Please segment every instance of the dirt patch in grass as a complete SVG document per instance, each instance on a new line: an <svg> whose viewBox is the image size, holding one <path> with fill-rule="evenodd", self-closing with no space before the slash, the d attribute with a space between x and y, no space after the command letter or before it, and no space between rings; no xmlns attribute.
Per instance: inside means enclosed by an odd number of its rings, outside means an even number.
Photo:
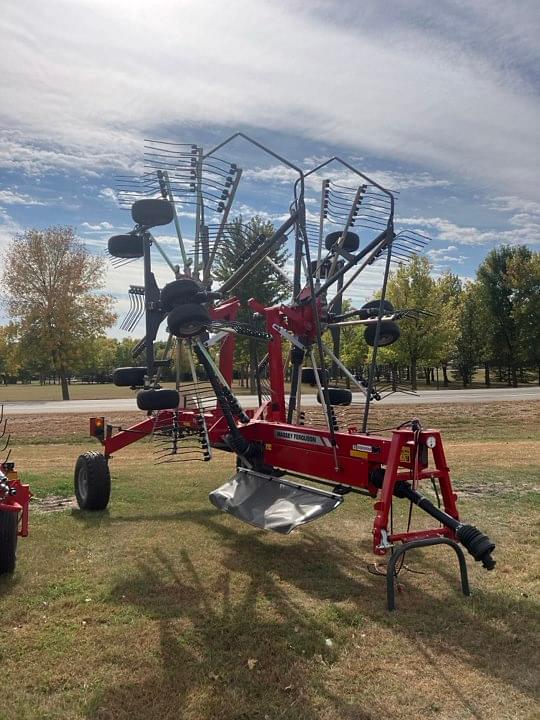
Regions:
<svg viewBox="0 0 540 720"><path fill-rule="evenodd" d="M67 497L56 495L51 495L40 498L33 499L31 503L31 512L35 511L43 513L63 511L64 510L77 508L77 502L75 496Z"/></svg>
<svg viewBox="0 0 540 720"><path fill-rule="evenodd" d="M30 415L15 415L8 418L8 426L14 442L35 444L61 442L80 442L86 438L92 443L89 433L89 414L70 413L56 414ZM141 412L131 413L113 413L107 414L106 421L116 427L118 426L127 427L145 420L145 414Z"/></svg>

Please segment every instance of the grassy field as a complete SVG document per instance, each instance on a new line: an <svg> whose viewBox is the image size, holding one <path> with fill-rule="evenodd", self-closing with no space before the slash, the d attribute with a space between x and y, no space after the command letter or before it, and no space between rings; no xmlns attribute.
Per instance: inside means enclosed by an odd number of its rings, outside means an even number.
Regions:
<svg viewBox="0 0 540 720"><path fill-rule="evenodd" d="M220 453L214 463L152 465L149 445L138 443L112 459L113 495L108 511L92 514L80 512L72 503L72 471L77 455L93 446L86 438L86 416L15 418L11 427L17 441L12 454L36 496L32 509L30 538L21 540L16 575L0 580L0 660L6 694L0 700L1 720L66 719L297 720L451 719L514 720L539 717L536 640L540 616L537 600L537 497L534 490L540 467L540 403L500 403L485 405L378 409L373 423L382 428L419 414L424 424L443 427L463 519L476 524L497 542L495 572L489 573L469 562L472 598L460 596L454 558L441 547L410 554L399 578L398 612L385 612L385 579L371 573L372 500L351 496L337 512L286 537L261 532L214 510L206 494L234 472L231 457ZM126 425L132 417L114 415L112 421ZM404 522L406 506L397 512L396 522ZM416 527L424 521L417 511L412 518Z"/></svg>

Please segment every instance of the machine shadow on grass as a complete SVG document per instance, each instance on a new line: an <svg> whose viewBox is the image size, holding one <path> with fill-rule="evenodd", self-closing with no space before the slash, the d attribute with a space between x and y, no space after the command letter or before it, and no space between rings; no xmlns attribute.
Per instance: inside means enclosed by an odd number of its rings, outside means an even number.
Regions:
<svg viewBox="0 0 540 720"><path fill-rule="evenodd" d="M340 647L350 642L351 633L365 620L391 630L412 644L474 717L482 718L471 698L460 691L459 681L448 680L444 657L469 660L471 666L534 697L534 681L531 671L530 645L523 633L525 627L534 627L539 607L527 598L516 603L492 592L476 591L471 599L459 595L457 576L441 570L437 553L415 554L415 562L445 585L443 601L410 582L398 613L387 614L384 604L384 579L369 574L347 544L304 528L302 541L287 545L260 540L256 532L237 532L229 526L229 518L216 520L212 510L156 515L155 520L179 519L203 524L220 542L224 573L210 579L197 568L185 550L178 558L157 549L152 564L139 562L136 575L115 585L109 600L113 603L131 603L159 624L162 672L141 683L127 683L108 690L95 703L91 718L138 717L151 710L154 716L171 717L190 702L195 688L204 698L198 718L315 718L318 714L311 697L318 695L336 717L366 720L392 715L382 702L369 700L368 707L348 704L322 680L340 654ZM295 589L320 603L317 608L300 600ZM327 602L342 603L334 614ZM235 578L242 578L242 591L233 585ZM334 637L334 646L329 650L324 639ZM130 521L136 518L114 518L112 522ZM250 658L258 661L252 670L247 663Z"/></svg>

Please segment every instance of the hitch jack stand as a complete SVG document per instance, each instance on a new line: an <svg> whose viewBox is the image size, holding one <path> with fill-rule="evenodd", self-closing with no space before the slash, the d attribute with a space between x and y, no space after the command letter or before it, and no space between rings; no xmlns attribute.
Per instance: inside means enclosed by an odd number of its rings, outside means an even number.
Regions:
<svg viewBox="0 0 540 720"><path fill-rule="evenodd" d="M453 539L442 537L415 540L404 543L394 550L388 562L386 578L387 580L387 607L389 611L395 610L395 569L397 561L402 555L408 551L416 548L443 544L448 545L453 548L458 558L460 570L462 592L466 596L470 596L470 592L467 567L465 557L462 548Z"/></svg>

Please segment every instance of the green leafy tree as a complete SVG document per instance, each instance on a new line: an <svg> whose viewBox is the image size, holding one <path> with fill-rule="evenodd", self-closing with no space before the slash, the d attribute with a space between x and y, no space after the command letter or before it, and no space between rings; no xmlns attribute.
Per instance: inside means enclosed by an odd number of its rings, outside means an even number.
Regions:
<svg viewBox="0 0 540 720"><path fill-rule="evenodd" d="M340 359L347 368L353 373L360 374L367 359L370 349L364 338L364 333L365 327L361 325L342 326L340 333ZM346 312L352 308L352 303L348 300L343 300L342 312ZM325 342L328 344L331 337L325 338Z"/></svg>
<svg viewBox="0 0 540 720"><path fill-rule="evenodd" d="M86 346L113 324L116 318L112 310L113 301L110 296L96 293L104 286L105 260L91 255L70 227L52 227L44 230L32 229L14 238L4 254L3 286L9 316L18 324L23 344L28 345L32 343L35 353L42 358L46 357L60 378L63 400L69 400L68 376Z"/></svg>
<svg viewBox="0 0 540 720"><path fill-rule="evenodd" d="M528 366L537 370L540 385L540 252L527 251L514 253L507 266L507 274L513 291L512 296L512 315L517 327L519 343L524 361Z"/></svg>
<svg viewBox="0 0 540 720"><path fill-rule="evenodd" d="M83 352L78 353L78 357L74 360L73 369L83 381L92 382L105 382L109 381L115 366L115 360L117 352L118 341L114 339L100 336L91 340L86 343Z"/></svg>
<svg viewBox="0 0 540 720"><path fill-rule="evenodd" d="M391 346L381 349L381 358L400 366L409 366L412 388L417 389L417 372L420 365L429 365L442 355L447 338L444 326L446 314L442 301L444 293L439 291L435 281L430 274L431 266L427 258L423 256L415 256L409 263L398 268L389 278L387 289L387 297L396 308L427 310L431 315L400 321L401 338Z"/></svg>
<svg viewBox="0 0 540 720"><path fill-rule="evenodd" d="M435 296L434 306L438 314L434 328L436 332L434 352L432 360L434 365L442 367L444 385L448 386L449 382L448 371L448 364L454 352L456 342L459 335L459 320L462 295L462 284L457 275L448 272L436 279L434 285Z"/></svg>
<svg viewBox="0 0 540 720"><path fill-rule="evenodd" d="M482 361L485 344L482 307L482 298L478 284L470 282L466 284L461 295L461 300L458 317L459 332L456 338L453 356L453 360L457 373L461 377L463 388L471 384L476 368Z"/></svg>
<svg viewBox="0 0 540 720"><path fill-rule="evenodd" d="M115 368L126 367L130 367L136 364L136 361L133 356L133 350L140 340L129 338L124 338L116 342L115 350L114 365Z"/></svg>
<svg viewBox="0 0 540 720"><path fill-rule="evenodd" d="M534 270L535 263L532 252L524 246L514 247L504 245L491 251L478 268L477 277L485 304L488 326L490 355L497 358L499 366L508 369L508 383L517 388L519 369L529 362L534 353L533 344L535 334L534 323L538 324L538 311L535 307L534 277L529 278L528 273ZM533 302L529 303L529 297L532 293Z"/></svg>

